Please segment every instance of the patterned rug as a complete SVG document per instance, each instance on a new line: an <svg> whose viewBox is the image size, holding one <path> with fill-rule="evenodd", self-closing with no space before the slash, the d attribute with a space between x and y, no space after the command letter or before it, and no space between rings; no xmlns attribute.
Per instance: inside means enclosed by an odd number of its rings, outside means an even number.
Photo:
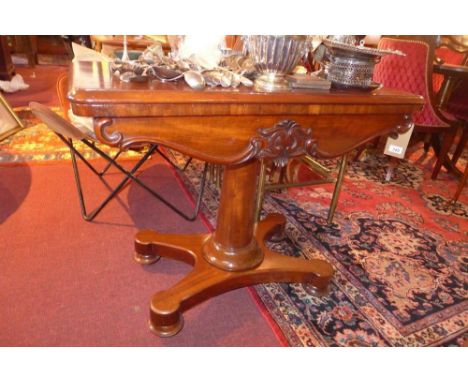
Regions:
<svg viewBox="0 0 468 382"><path fill-rule="evenodd" d="M349 165L333 224L327 226L326 219L333 188L332 184L296 188L269 194L265 201L263 215L268 212L282 212L287 218L286 241L270 245L277 251L297 257L326 259L333 264L336 273L327 296L317 296L312 288L304 284L270 284L255 286L255 291L290 346L461 346L468 338L468 278L468 197L466 188L455 207L449 207L447 203L456 190L456 180L442 171L437 181L430 180L430 170L434 162L433 155L425 154L420 145L408 153L408 160L400 161L390 182L383 182L387 167L388 156L371 154L364 162L353 162ZM205 213L211 224L215 225L220 190L210 183L205 198L206 208ZM187 187L193 192L198 192L201 163L195 162L183 176ZM324 165L336 167L336 161L322 161ZM466 157L459 163L466 166Z"/></svg>
<svg viewBox="0 0 468 382"><path fill-rule="evenodd" d="M71 156L68 148L46 125L42 123L34 116L29 108L24 107L15 108L15 112L22 121L25 127L24 129L0 142L0 164L29 162L33 161L38 162L54 160L70 160ZM75 147L88 159L92 159L99 156L93 150L79 141ZM141 154L133 151L127 151L119 157L120 159L137 158L141 157ZM103 151L111 155L115 155L119 149L111 148L106 145L98 145ZM62 115L60 108L52 108L57 114Z"/></svg>
<svg viewBox="0 0 468 382"><path fill-rule="evenodd" d="M456 183L454 178L442 171L437 181L430 180L430 171L434 163L434 156L424 153L420 144L409 152L406 160L400 161L390 182L383 182L389 158L379 154L368 155L364 161L350 163L342 190L333 225L326 225L326 218L333 188L332 184L295 188L268 194L265 201L263 215L269 212L281 212L287 217L286 240L270 245L276 250L297 257L325 259L333 264L336 273L327 294L319 297L307 284L265 284L253 288L284 338L292 346L461 346L468 338L468 284L468 193L466 187L455 207L447 204L455 191ZM18 113L27 126L23 131L0 143L0 164L33 161L66 160L70 158L68 149L47 127L37 121L27 109L18 109ZM209 183L204 198L204 212L211 224L215 225L220 190L213 183ZM181 176L190 192L198 193L202 163L195 161ZM96 155L86 147L80 147L89 159ZM336 161L322 161L325 166L336 168ZM461 158L460 167L466 166L467 156Z"/></svg>

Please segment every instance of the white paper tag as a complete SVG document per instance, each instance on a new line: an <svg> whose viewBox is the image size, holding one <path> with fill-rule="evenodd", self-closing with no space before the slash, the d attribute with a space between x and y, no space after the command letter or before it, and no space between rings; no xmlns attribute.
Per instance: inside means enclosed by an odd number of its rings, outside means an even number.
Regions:
<svg viewBox="0 0 468 382"><path fill-rule="evenodd" d="M388 150L388 151L392 153L399 154L401 155L403 151L403 148L399 146L392 144L390 144Z"/></svg>
<svg viewBox="0 0 468 382"><path fill-rule="evenodd" d="M384 154L396 157L401 159L404 158L405 153L411 136L414 128L412 127L410 130L403 134L401 134L395 139L389 137L387 140L386 145L384 150Z"/></svg>

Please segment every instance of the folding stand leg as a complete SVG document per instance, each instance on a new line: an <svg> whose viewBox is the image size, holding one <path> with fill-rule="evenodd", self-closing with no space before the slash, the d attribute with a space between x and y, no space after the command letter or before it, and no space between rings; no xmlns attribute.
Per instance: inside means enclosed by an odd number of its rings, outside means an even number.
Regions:
<svg viewBox="0 0 468 382"><path fill-rule="evenodd" d="M81 213L85 221L92 221L100 212L110 201L113 197L117 195L123 187L129 180L134 173L142 166L147 159L155 150L149 150L126 175L121 181L110 193L103 201L103 202L90 213L87 213L83 193L80 176L75 153L77 153L76 149L73 146L72 142L70 140L70 149L72 162L74 171L75 181L77 188L80 204L81 209ZM85 161L90 167L90 165L85 159Z"/></svg>
<svg viewBox="0 0 468 382"><path fill-rule="evenodd" d="M332 199L327 218L327 224L332 224L334 215L336 209L344 177L346 170L348 159L348 152L341 157L340 167L333 194Z"/></svg>
<svg viewBox="0 0 468 382"><path fill-rule="evenodd" d="M112 162L109 162L104 168L104 169L99 172L100 177L101 176L104 175L107 171L112 165ZM119 150L116 154L112 159L114 160L112 161L116 161L120 155L121 155L123 151L121 150Z"/></svg>
<svg viewBox="0 0 468 382"><path fill-rule="evenodd" d="M153 145L129 172L114 160L118 157L119 153L113 158L91 143L83 139L82 142L96 152L123 173L125 177L100 205L92 212L87 215L76 158L77 155L95 174L101 177L101 173L96 170L73 146L73 141L60 137L67 145L70 149L72 156L72 160L80 203L83 218L88 221L93 220L97 215L108 203L123 187L130 179L138 184L172 210L185 219L189 221L193 221L197 218L200 208L206 181L207 163L203 172L199 195L196 204L195 209L192 215L188 215L183 212L173 205L160 195L149 187L135 176L134 174L157 149L157 145ZM106 167L103 172L107 171Z"/></svg>
<svg viewBox="0 0 468 382"><path fill-rule="evenodd" d="M168 158L168 156L162 151L158 148L156 150L161 156L162 157L175 168L181 171L185 171L191 162L193 158L191 156L182 167L178 166L175 162Z"/></svg>

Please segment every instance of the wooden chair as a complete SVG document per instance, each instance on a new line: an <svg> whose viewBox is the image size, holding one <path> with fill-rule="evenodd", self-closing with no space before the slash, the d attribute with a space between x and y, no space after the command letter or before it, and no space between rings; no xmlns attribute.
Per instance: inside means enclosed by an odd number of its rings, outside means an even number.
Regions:
<svg viewBox="0 0 468 382"><path fill-rule="evenodd" d="M468 81L465 79L451 77L447 78L440 74L434 74L434 90L437 91L438 107L449 113L461 122L462 126L462 130L461 135L451 160L452 165L456 166L459 158L466 146L468 139ZM440 41L439 46L436 50L435 62L442 64L451 64L455 65L468 66L468 44L457 36L443 36ZM468 173L468 167L467 165L460 180L456 191L452 199L453 204L457 201L467 181Z"/></svg>
<svg viewBox="0 0 468 382"><path fill-rule="evenodd" d="M438 64L449 64L466 66L468 62L468 45L464 45L462 44L452 36L445 36L440 39L441 40L436 42L437 47L435 53L434 61ZM435 73L433 75L433 90L437 100L437 106L442 109L445 109L450 98L452 92L460 81L454 81L451 77L449 82L445 79L444 75Z"/></svg>
<svg viewBox="0 0 468 382"><path fill-rule="evenodd" d="M374 80L381 83L386 87L399 89L421 95L425 100L424 108L419 112L413 114L413 120L415 124L415 132L431 133L431 142L437 155L437 160L431 176L435 179L442 165L448 162L447 154L453 142L459 123L455 118L438 110L433 89L433 67L435 48L435 39L433 35L425 40L421 39L413 40L383 37L379 43L379 48L403 51L407 56L388 55L382 58L381 62L376 67L374 73ZM438 140L442 135L442 143Z"/></svg>
<svg viewBox="0 0 468 382"><path fill-rule="evenodd" d="M76 185L80 203L81 213L83 217L86 221L92 221L102 210L122 189L129 181L133 181L142 187L168 207L186 220L192 221L197 218L200 208L204 189L207 170L206 164L203 172L200 189L194 212L190 215L183 212L172 204L159 194L145 184L135 175L137 171L157 150L158 146L154 144L144 149L140 145L133 148L142 152L142 158L128 171L118 163L117 159L122 151L119 151L113 158L98 147L98 141L92 128L92 124L86 123L85 119L82 123L72 124L69 115L69 103L66 97L67 89L67 77L62 75L57 84L57 89L63 112L65 117L63 118L45 106L32 101L29 105L34 115L40 119L68 146L70 150ZM104 182L103 176L111 166L119 170L124 176L115 188L113 188L104 200L91 212L87 212L87 210L77 162L77 157L95 174ZM74 143L76 141L80 141L95 152L98 156L106 160L107 163L103 170L99 171L77 150Z"/></svg>

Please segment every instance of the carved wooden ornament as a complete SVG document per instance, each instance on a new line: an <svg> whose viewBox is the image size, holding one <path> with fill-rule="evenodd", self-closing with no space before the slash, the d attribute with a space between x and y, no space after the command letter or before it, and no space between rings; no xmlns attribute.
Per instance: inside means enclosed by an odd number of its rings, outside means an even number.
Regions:
<svg viewBox="0 0 468 382"><path fill-rule="evenodd" d="M97 138L103 142L111 146L116 146L120 144L123 138L122 133L115 131L109 133L109 129L113 123L113 120L110 118L94 118L94 124L95 128L94 128Z"/></svg>
<svg viewBox="0 0 468 382"><path fill-rule="evenodd" d="M257 158L264 158L273 159L276 166L285 166L289 158L306 154L315 155L317 145L315 140L311 137L312 133L312 128L303 128L293 120L284 120L270 128L264 128L258 130L260 137L253 138L252 143L257 149Z"/></svg>
<svg viewBox="0 0 468 382"><path fill-rule="evenodd" d="M405 114L404 117L404 121L402 124L398 125L393 129L389 135L392 139L397 139L400 134L403 134L410 130L414 125L413 121L412 120L412 116L409 114Z"/></svg>

